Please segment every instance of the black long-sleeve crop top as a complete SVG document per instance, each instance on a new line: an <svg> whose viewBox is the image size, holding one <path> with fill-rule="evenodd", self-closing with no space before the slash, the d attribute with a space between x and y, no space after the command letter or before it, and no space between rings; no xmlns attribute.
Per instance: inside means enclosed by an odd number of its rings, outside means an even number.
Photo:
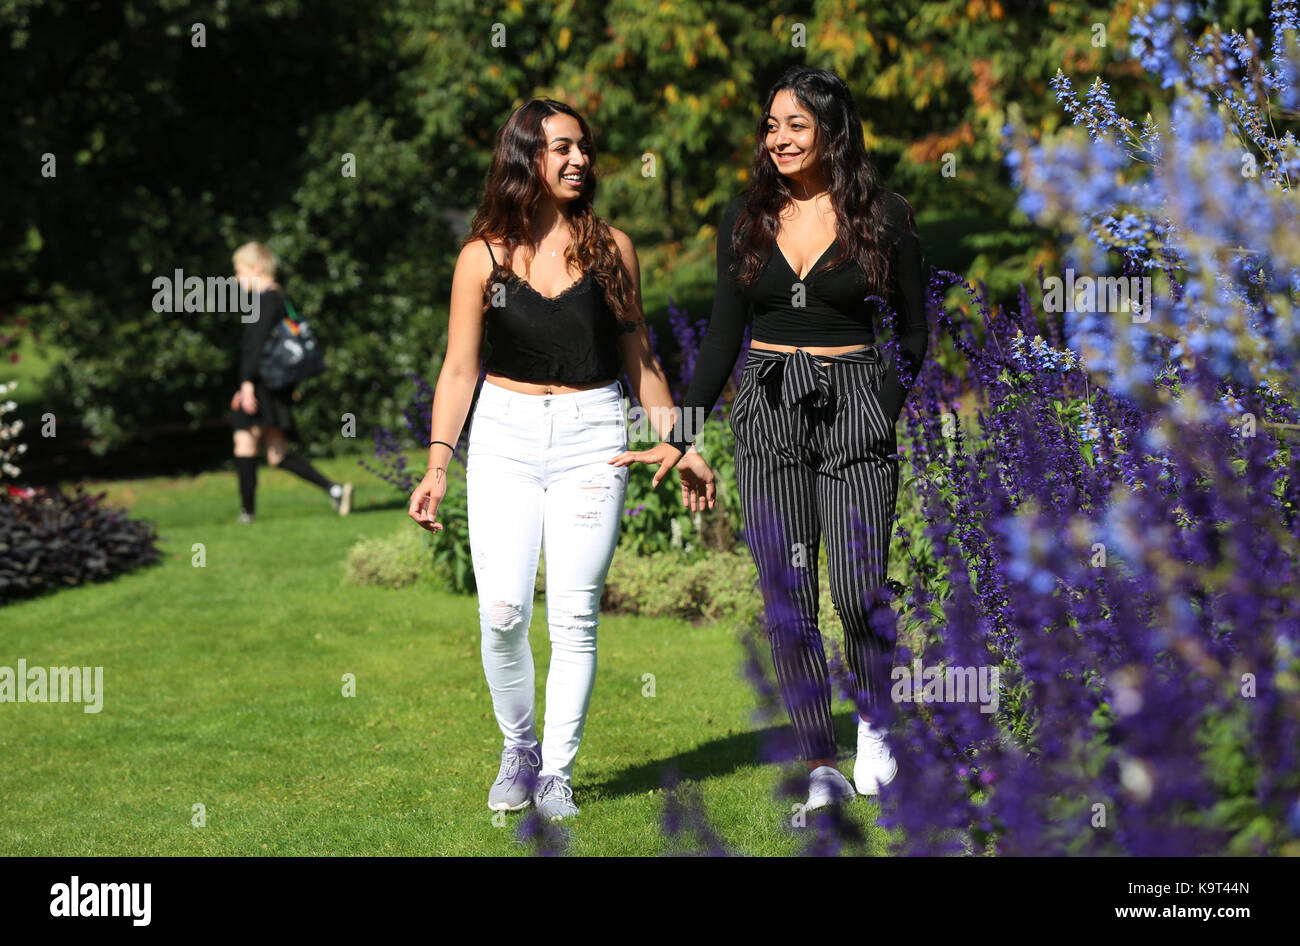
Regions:
<svg viewBox="0 0 1300 946"><path fill-rule="evenodd" d="M740 196L726 208L719 223L717 246L717 285L710 321L697 358L694 376L683 399L681 415L666 442L684 452L701 425L686 418L704 418L710 412L734 368L752 305L752 340L801 347L873 343L877 336L874 325L878 304L864 299L869 294L865 273L852 260L833 268L817 268L834 258L840 245L838 237L803 279L805 306L792 305L792 285L801 281L775 243L766 265L749 287L739 286L731 270L734 259L730 241L745 200ZM890 289L885 295L896 314L897 358L888 358L879 401L890 418L896 421L927 349L928 327L925 309L925 273L919 239L908 230L906 204L897 194L885 193L885 222L892 244ZM901 378L896 359L906 360L908 384Z"/></svg>

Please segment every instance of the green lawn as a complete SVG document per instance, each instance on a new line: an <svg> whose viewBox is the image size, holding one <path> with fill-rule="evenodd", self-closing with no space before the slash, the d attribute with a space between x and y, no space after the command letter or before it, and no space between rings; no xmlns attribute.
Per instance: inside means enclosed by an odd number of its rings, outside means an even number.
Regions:
<svg viewBox="0 0 1300 946"><path fill-rule="evenodd" d="M164 562L101 585L77 588L0 609L0 666L104 666L104 710L88 715L78 704L0 704L0 855L521 854L530 850L515 840L516 814L495 825L485 799L499 761L499 738L478 659L476 601L422 587L400 590L360 588L342 582L346 550L361 535L385 535L406 522L404 501L346 457L320 464L329 475L358 483L358 506L348 519L334 516L323 493L282 471L261 466L256 524L236 525L237 491L233 470L189 478L104 483L110 500L158 523ZM787 828L790 806L774 797L780 769L754 764L759 743L751 686L738 674L742 650L730 628L624 616L602 619L599 674L574 784L581 815L570 825L570 854L659 854L669 849L660 829L662 767L668 763L699 788L710 820L730 847L753 854L797 853L806 835ZM531 626L541 695L548 655L542 602ZM883 853L884 834L871 824L879 809L859 798L851 814L868 828L873 852ZM341 678L355 673L357 696L343 697ZM645 672L656 675L656 696L641 696ZM207 827L191 826L195 803L206 807ZM192 565L194 543L203 543L206 566ZM840 719L846 745L852 730L847 705Z"/></svg>

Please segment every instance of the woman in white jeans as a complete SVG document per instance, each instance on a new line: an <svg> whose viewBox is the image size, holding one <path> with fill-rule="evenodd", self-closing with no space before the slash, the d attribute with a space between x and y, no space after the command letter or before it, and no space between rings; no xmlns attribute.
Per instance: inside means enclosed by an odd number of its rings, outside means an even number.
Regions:
<svg viewBox="0 0 1300 946"><path fill-rule="evenodd" d="M435 515L446 490L446 468L474 397L481 367L486 373L471 420L467 460L468 526L479 599L482 661L504 746L498 777L489 790L490 809L519 810L532 803L550 821L574 815L571 780L595 678L598 606L621 523L628 471L610 462L627 447L626 420L618 377L624 372L660 436L673 427L672 403L665 377L652 351L640 304L639 267L631 239L594 215L593 142L586 122L570 107L546 98L519 107L499 132L483 198L453 275L447 351L435 391L428 472L411 497L409 515L429 531L441 531ZM547 619L552 649L542 741L534 733L535 676L528 634L539 554L545 554ZM683 502L693 510L714 505L714 475L697 452L679 462ZM653 477L656 487L671 467L667 463Z"/></svg>

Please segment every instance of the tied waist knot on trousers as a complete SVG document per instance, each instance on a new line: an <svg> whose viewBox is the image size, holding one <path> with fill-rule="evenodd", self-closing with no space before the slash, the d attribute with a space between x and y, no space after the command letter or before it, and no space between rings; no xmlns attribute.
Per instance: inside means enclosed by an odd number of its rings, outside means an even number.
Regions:
<svg viewBox="0 0 1300 946"><path fill-rule="evenodd" d="M826 657L819 628L818 546L825 537L832 600L845 629L844 653L852 679L850 690L861 712L882 723L886 711L894 622L891 609L876 596L884 584L900 473L894 421L885 414L878 399L885 366L875 346L831 356L750 349L730 419L736 442L736 477L745 523L745 534L758 569L777 677L804 759L834 758L836 749Z"/></svg>
<svg viewBox="0 0 1300 946"><path fill-rule="evenodd" d="M759 349L750 350L752 356L746 363L746 371L752 363L756 368L758 381L765 384L776 369L781 368L782 382L781 395L783 404L788 408L814 394L811 403L815 406L823 407L832 401L834 394L828 365L820 363L823 357L837 357L846 363L879 364L879 358L875 348L867 348L841 356L814 356L801 349L790 353L770 352Z"/></svg>
<svg viewBox="0 0 1300 946"><path fill-rule="evenodd" d="M873 346L838 355L812 355L802 349L787 353L751 348L743 370L745 378L752 372L756 382L767 393L769 403L776 400L795 417L805 422L798 430L803 434L797 441L806 445L815 420L827 425L835 425L835 413L847 407L860 409L865 415L850 433L862 435L877 435L880 439L877 448L887 442L892 454L896 439L893 422L887 417L879 401L879 392L884 374L884 364L877 349ZM796 410L797 405L807 409Z"/></svg>

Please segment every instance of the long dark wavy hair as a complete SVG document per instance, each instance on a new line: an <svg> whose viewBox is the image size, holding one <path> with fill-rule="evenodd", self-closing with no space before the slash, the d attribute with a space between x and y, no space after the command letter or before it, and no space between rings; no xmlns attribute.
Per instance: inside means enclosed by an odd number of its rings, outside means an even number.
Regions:
<svg viewBox="0 0 1300 946"><path fill-rule="evenodd" d="M793 196L786 178L775 167L765 143L773 102L779 91L789 90L800 105L811 112L816 129L815 144L817 159L827 168L828 188L835 214L839 253L824 265L828 270L852 259L866 275L869 289L884 293L891 278L886 206L890 195L902 202L910 232L916 234L913 212L905 198L879 186L877 172L865 148L860 116L847 84L835 73L822 69L794 67L781 76L769 91L758 124L751 181L734 233L718 235L732 240L737 282L747 285L753 282L771 257L780 225L779 214Z"/></svg>
<svg viewBox="0 0 1300 946"><path fill-rule="evenodd" d="M631 282L608 224L594 213L593 202L597 188L594 142L587 123L575 109L564 103L547 98L535 99L517 108L497 133L483 198L464 244L481 239L503 242L506 259L498 261L495 271L511 272L509 261L515 249L523 247L535 253L531 240L533 222L548 193L543 178L543 157L548 143L542 121L556 114L570 115L577 121L586 140L589 163L580 195L561 210L574 237L565 254L566 262L585 273L590 270L611 309L625 328L640 320ZM485 302L490 289L491 279L485 289Z"/></svg>

